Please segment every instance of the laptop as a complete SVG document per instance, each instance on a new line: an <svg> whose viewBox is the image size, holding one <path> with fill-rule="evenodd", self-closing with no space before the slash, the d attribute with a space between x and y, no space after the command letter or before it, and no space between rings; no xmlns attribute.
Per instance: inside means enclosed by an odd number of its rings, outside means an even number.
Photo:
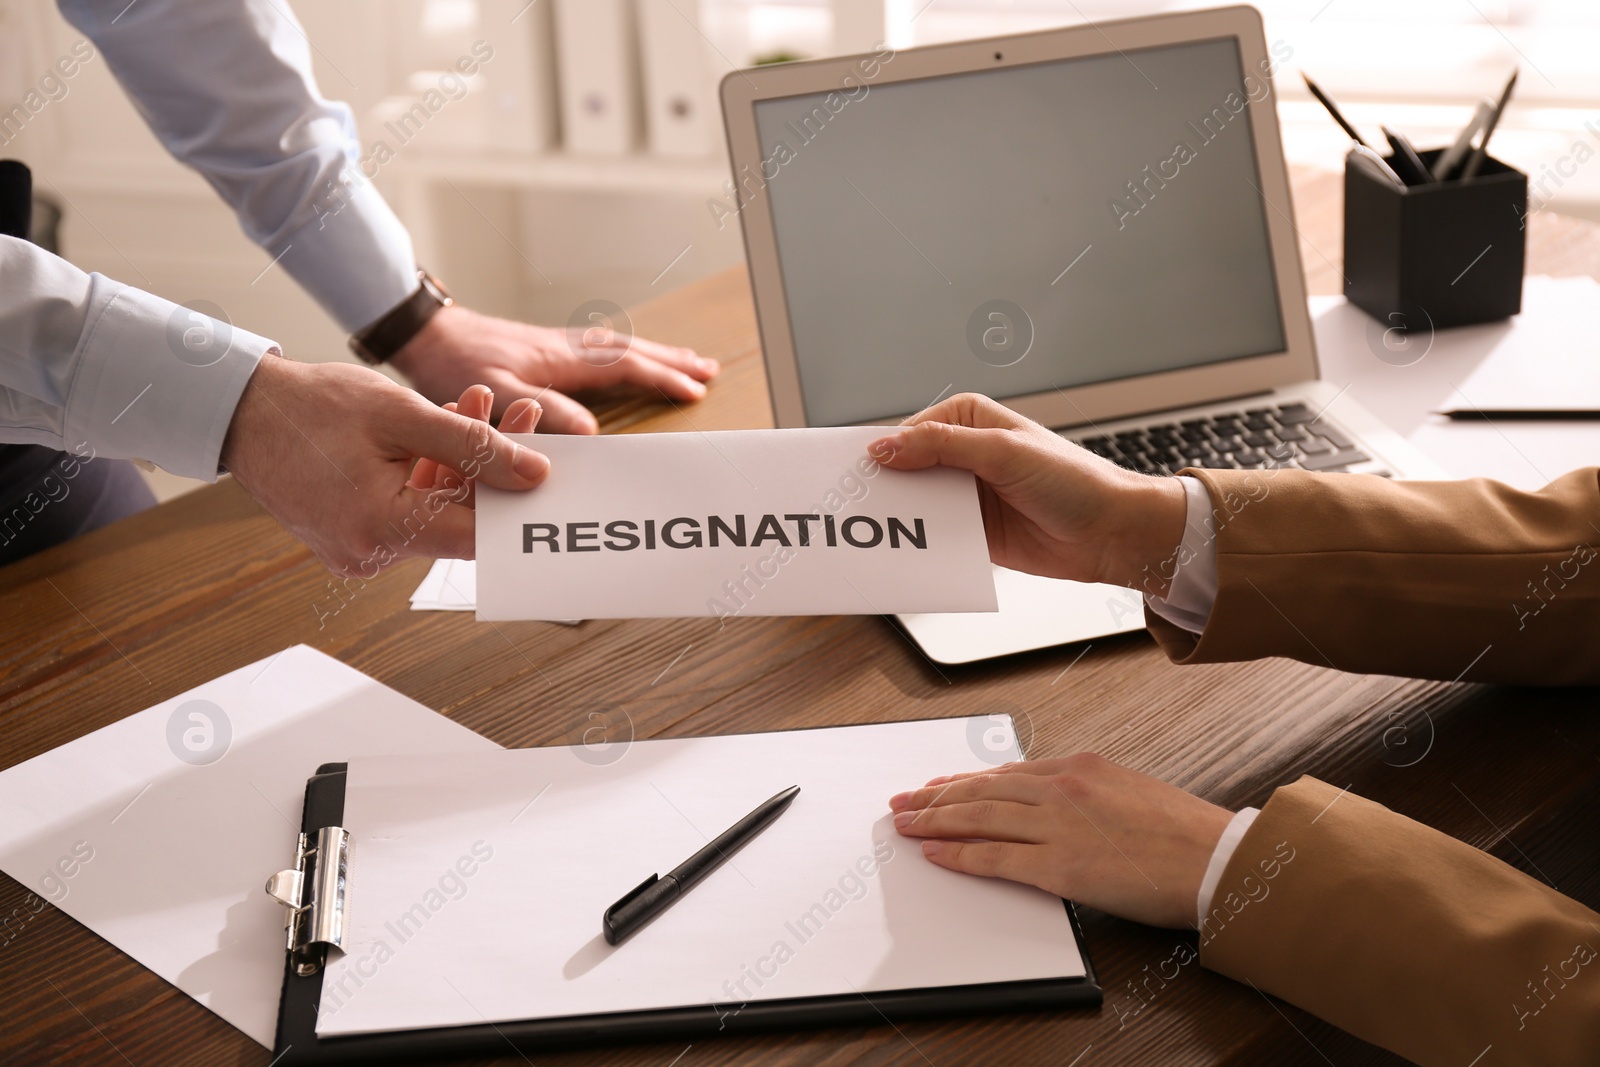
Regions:
<svg viewBox="0 0 1600 1067"><path fill-rule="evenodd" d="M743 231L774 416L779 427L893 423L959 391L983 392L1120 465L1160 476L1187 467L1290 467L1404 477L1442 477L1442 472L1335 383L1320 381L1270 77L1287 50L1267 45L1258 11L1242 6L1092 24L1050 31L735 71L721 85L735 185L718 216L737 213ZM998 613L898 615L899 623L933 661L956 664L1143 629L1142 601L1134 590L1041 578L996 567Z"/></svg>

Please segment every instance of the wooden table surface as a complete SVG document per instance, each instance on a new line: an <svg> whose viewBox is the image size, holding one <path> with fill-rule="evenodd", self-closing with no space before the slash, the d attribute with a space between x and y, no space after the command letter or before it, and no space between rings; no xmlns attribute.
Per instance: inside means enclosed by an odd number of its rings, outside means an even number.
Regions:
<svg viewBox="0 0 1600 1067"><path fill-rule="evenodd" d="M297 642L306 642L507 747L577 743L598 711L642 738L998 712L1017 715L1038 757L1091 749L1232 807L1262 803L1276 785L1308 773L1372 798L1493 853L1595 907L1600 899L1600 722L1592 690L1538 691L1344 674L1286 661L1175 668L1143 632L961 668L932 665L886 619L861 617L711 619L482 625L468 614L409 611L407 599L428 566L419 560L391 567L320 628L313 605L330 596L329 575L234 483L222 482L0 571L0 767L8 767ZM1400 1061L1293 1008L1191 964L1166 983L1148 977L1194 934L1150 929L1085 910L1086 941L1107 993L1100 1011L993 1016L781 1034L537 1056L538 1064L958 1064L1386 1064ZM54 908L44 908L0 943L0 1059L7 1063L268 1065L269 1053ZM770 418L750 296L743 269L730 270L636 309L640 334L693 346L726 366L707 400L688 409L641 398L602 400L606 429L633 432L767 426ZM1340 189L1337 175L1295 175L1305 264L1313 292L1338 292ZM1543 214L1530 221L1529 273L1596 273L1600 258L1595 226ZM0 875L0 915L34 900L21 884ZM1381 739L1399 723L1408 729L1404 757Z"/></svg>

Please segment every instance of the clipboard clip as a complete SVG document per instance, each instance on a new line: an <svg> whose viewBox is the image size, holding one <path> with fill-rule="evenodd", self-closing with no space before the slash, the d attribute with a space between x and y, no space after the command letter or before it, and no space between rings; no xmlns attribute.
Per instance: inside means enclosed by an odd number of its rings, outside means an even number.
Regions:
<svg viewBox="0 0 1600 1067"><path fill-rule="evenodd" d="M294 964L296 974L304 977L317 973L324 964L329 946L342 949L344 937L349 836L342 827L326 826L317 831L314 840L303 831L298 837L294 867L277 872L266 882L266 893L286 907L286 950Z"/></svg>

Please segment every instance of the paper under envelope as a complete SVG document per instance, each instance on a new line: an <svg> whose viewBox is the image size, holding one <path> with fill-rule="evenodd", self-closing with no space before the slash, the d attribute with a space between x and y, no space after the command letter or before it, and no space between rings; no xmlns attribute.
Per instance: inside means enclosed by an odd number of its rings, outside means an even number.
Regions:
<svg viewBox="0 0 1600 1067"><path fill-rule="evenodd" d="M974 476L946 467L906 473L880 467L867 453L868 444L886 432L881 426L578 437L521 436L514 439L549 456L552 468L546 483L526 494L477 489L477 617L487 620L994 611L997 606Z"/></svg>

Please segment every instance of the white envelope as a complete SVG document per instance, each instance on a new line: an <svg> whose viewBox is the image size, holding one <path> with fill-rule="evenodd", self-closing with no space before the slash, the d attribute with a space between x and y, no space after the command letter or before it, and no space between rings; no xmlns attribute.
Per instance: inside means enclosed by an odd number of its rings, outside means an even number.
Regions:
<svg viewBox="0 0 1600 1067"><path fill-rule="evenodd" d="M549 456L552 466L547 482L529 493L477 489L477 617L488 620L995 611L997 606L974 476L945 467L905 473L881 468L867 453L867 445L886 432L881 426L581 437L521 436L514 439Z"/></svg>

